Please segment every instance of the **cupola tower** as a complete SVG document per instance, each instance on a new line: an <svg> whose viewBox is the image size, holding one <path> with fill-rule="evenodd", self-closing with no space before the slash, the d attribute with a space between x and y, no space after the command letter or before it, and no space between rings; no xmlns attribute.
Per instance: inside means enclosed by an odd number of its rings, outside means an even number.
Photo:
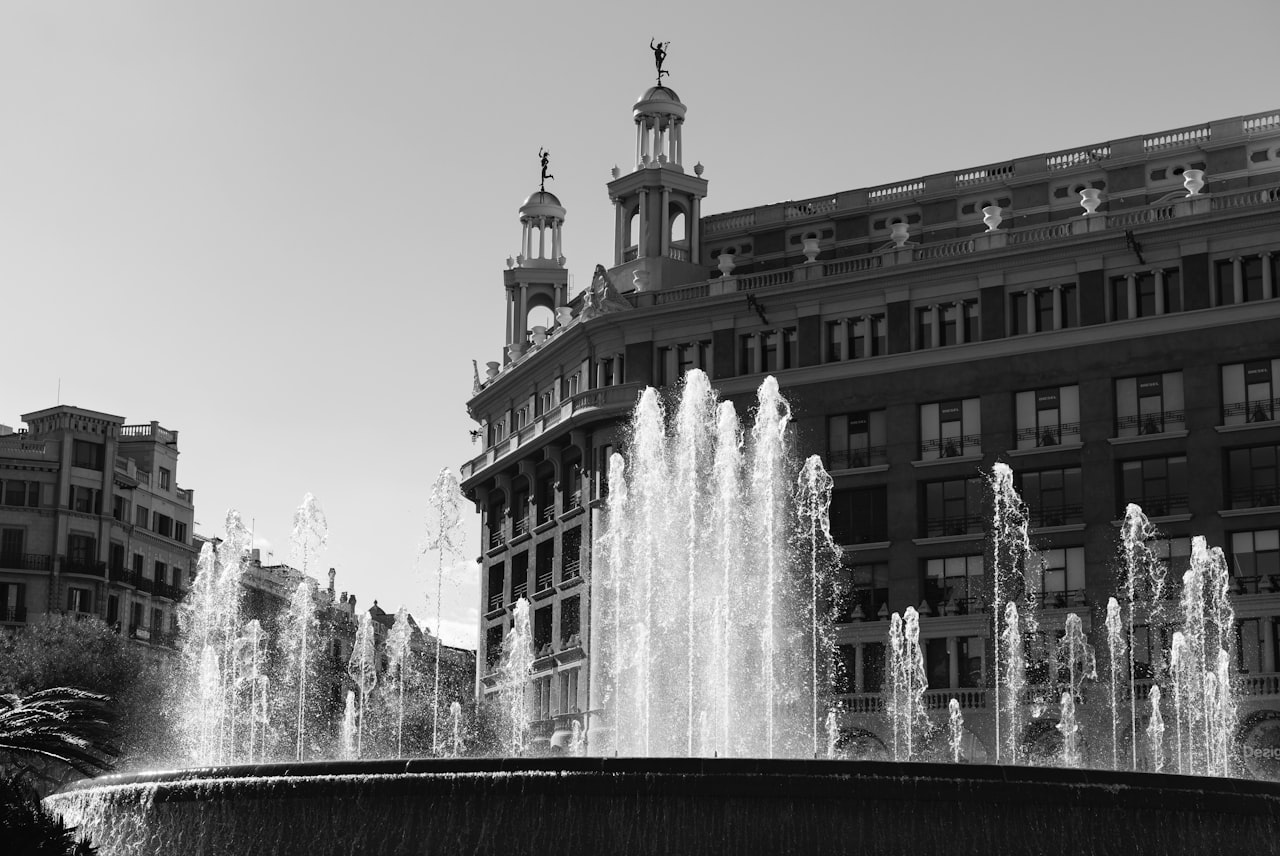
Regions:
<svg viewBox="0 0 1280 856"><path fill-rule="evenodd" d="M566 210L555 195L544 188L546 181L555 177L548 173L549 153L540 149L539 156L542 170L540 188L529 196L520 208L521 238L520 252L513 258L508 258L504 279L507 296L507 363L520 358L531 343L539 343L569 302L568 278L562 246L562 233ZM543 308L540 317L531 318L531 313Z"/></svg>

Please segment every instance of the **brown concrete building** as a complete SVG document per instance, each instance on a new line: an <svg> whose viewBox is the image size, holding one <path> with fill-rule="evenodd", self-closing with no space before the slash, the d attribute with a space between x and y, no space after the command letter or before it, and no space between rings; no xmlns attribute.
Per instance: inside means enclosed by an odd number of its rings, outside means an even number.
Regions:
<svg viewBox="0 0 1280 856"><path fill-rule="evenodd" d="M637 163L607 185L617 221L613 268L570 302L558 245L566 211L550 193L534 193L521 210L523 252L504 274L508 298L506 350L467 406L482 428L486 450L463 466L463 484L483 517L480 689L493 689L493 668L514 600L527 595L534 611L536 716L545 726L587 707L588 594L582 582L604 489L605 460L621 440L619 428L644 386L672 386L688 368L704 368L721 394L745 409L764 375L773 373L793 407L799 453L820 453L835 479L832 531L843 546L851 598L840 607L840 640L849 664L848 706L874 732L888 613L919 607L932 706L960 697L982 742L992 621L984 611L986 499L981 475L999 460L1011 464L1033 516L1032 538L1043 559L1046 633L1076 611L1096 637L1107 598L1115 593L1118 522L1128 501L1141 504L1165 534L1171 570L1185 569L1193 533L1223 547L1232 565L1239 625L1238 664L1247 711L1280 710L1277 622L1280 617L1280 393L1280 111L1227 119L791 202L703 217L700 208L708 183L682 165L685 107L670 88L654 87L636 103ZM558 249L549 258L535 248L548 229ZM555 324L528 327L538 309Z"/></svg>
<svg viewBox="0 0 1280 856"><path fill-rule="evenodd" d="M27 427L17 432L0 431L0 622L15 629L48 612L95 614L139 642L172 649L177 629L175 607L187 589L197 553L192 541L193 491L178 487L178 433L156 424L125 425L125 418L64 405L23 415Z"/></svg>

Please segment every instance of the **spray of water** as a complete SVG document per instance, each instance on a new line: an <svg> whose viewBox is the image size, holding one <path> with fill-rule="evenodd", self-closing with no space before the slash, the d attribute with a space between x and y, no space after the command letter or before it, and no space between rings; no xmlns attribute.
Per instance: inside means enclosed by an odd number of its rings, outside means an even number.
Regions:
<svg viewBox="0 0 1280 856"><path fill-rule="evenodd" d="M375 633L371 614L366 611L360 615L355 641L348 665L348 673L356 685L358 693L358 717L356 725L356 757L364 757L364 735L370 731L366 716L372 700L371 695L378 683L379 663Z"/></svg>
<svg viewBox="0 0 1280 856"><path fill-rule="evenodd" d="M523 755L530 719L530 714L525 696L534 658L533 640L530 625L530 607L527 598L520 598L513 608L513 625L504 638L503 653L499 669L500 697L503 712L506 754L512 756Z"/></svg>
<svg viewBox="0 0 1280 856"><path fill-rule="evenodd" d="M410 623L407 609L402 606L396 614L393 626L386 640L387 668L387 676L392 683L397 713L396 722L396 735L397 757L404 757L403 741L404 735L405 693L406 685L412 680L413 664L411 645L413 628Z"/></svg>

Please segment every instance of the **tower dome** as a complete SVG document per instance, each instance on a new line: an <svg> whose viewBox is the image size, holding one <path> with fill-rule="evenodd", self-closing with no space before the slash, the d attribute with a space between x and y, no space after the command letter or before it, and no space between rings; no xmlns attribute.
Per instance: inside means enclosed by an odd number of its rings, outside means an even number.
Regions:
<svg viewBox="0 0 1280 856"><path fill-rule="evenodd" d="M648 88L635 103L633 113L637 129L637 169L667 167L683 173L682 160L683 151L682 128L687 109L673 89L659 84Z"/></svg>
<svg viewBox="0 0 1280 856"><path fill-rule="evenodd" d="M520 208L520 215L522 220L527 217L548 217L555 218L562 222L565 217L566 211L559 200L553 193L543 190L538 190L531 194L524 202Z"/></svg>
<svg viewBox="0 0 1280 856"><path fill-rule="evenodd" d="M528 196L519 209L520 221L522 225L522 237L519 261L522 267L563 267L565 259L562 255L562 228L567 211L554 194L544 189L539 189ZM548 232L550 239L548 247Z"/></svg>

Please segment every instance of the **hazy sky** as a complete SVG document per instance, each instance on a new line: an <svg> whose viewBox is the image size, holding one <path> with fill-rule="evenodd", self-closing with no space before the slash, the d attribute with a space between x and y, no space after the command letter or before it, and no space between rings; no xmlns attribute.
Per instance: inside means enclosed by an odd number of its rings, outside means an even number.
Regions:
<svg viewBox="0 0 1280 856"><path fill-rule="evenodd" d="M706 164L706 214L873 185L1280 107L1273 41L1280 19L1276 0L1005 2L771 4L496 2L83 0L0 0L0 422L17 427L23 414L60 401L180 430L179 484L196 492L197 531L218 535L227 508L238 508L276 561L288 561L291 515L306 491L316 494L330 521L330 545L321 562L338 568L338 587L394 612L402 603L425 618L430 562L417 559L433 479L481 451L469 440L472 361L499 360L504 339L502 270L519 245L518 205L538 185L538 147L551 150L552 188L568 209L563 248L578 289L596 264L612 260L612 211L604 187L614 163L626 169L635 150L631 106L654 77L650 37L670 41L667 82L688 106L685 161ZM446 601L446 641L474 645L480 521L468 508L466 560Z"/></svg>

